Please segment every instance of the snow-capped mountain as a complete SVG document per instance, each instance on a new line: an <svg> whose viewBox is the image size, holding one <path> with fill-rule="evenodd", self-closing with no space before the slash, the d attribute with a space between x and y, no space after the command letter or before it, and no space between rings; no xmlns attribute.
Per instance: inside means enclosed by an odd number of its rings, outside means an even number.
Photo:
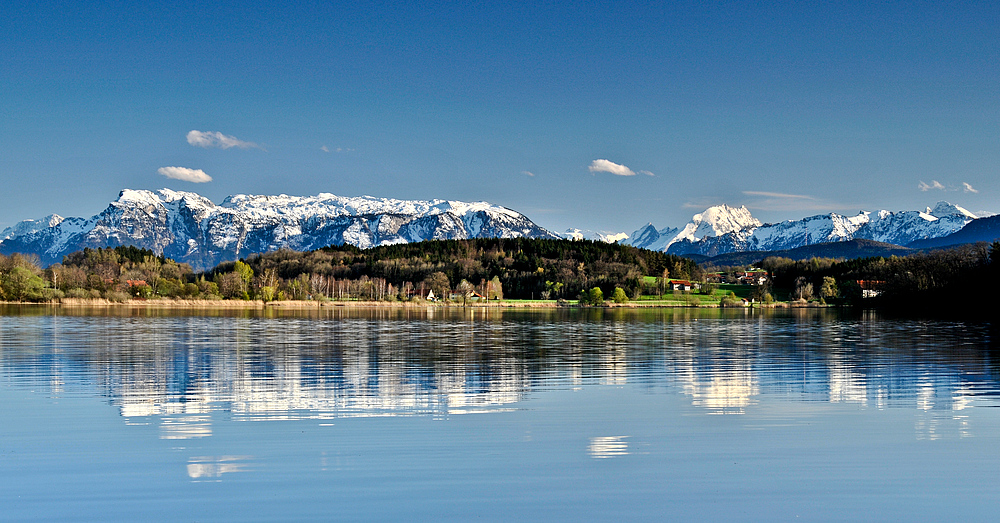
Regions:
<svg viewBox="0 0 1000 523"><path fill-rule="evenodd" d="M697 244L707 238L720 237L725 235L759 227L762 223L752 216L749 210L742 206L738 208L724 205L710 207L700 214L694 215L691 221L682 228L666 228L658 230L650 223L636 231L630 236L628 243L634 246L652 250L667 251L676 244L682 244L686 245Z"/></svg>
<svg viewBox="0 0 1000 523"><path fill-rule="evenodd" d="M641 248L658 251L665 251L679 231L679 229L667 227L658 231L652 223L648 223L647 225L633 232L625 242L631 245Z"/></svg>
<svg viewBox="0 0 1000 523"><path fill-rule="evenodd" d="M770 224L764 224L752 217L746 207L715 206L696 216L681 230L668 228L659 231L651 224L635 232L628 241L631 245L678 254L698 254L710 256L733 252L784 250L813 244L861 239L867 239L899 245L907 245L917 240L941 237L954 233L976 218L974 214L961 207L943 201L924 211L879 211L874 213L863 211L853 217L833 213Z"/></svg>
<svg viewBox="0 0 1000 523"><path fill-rule="evenodd" d="M440 239L499 237L559 238L515 211L485 202L470 203L440 200L400 200L369 197L342 197L326 193L306 197L286 196L232 195L218 205L198 194L164 189L155 192L125 189L103 212L90 218L62 218L55 215L41 220L27 220L3 231L0 252L36 253L46 265L61 261L64 255L80 249L124 245L147 248L200 269L210 268L220 262L285 247L297 250L308 250L347 243L362 247Z"/></svg>
<svg viewBox="0 0 1000 523"><path fill-rule="evenodd" d="M598 231L584 230L572 228L559 235L564 239L577 240L584 240L599 241L607 243L614 243L629 239L629 234L621 232L617 233L605 231Z"/></svg>
<svg viewBox="0 0 1000 523"><path fill-rule="evenodd" d="M54 227L64 220L61 216L54 214L38 220L25 220L5 229L0 232L0 241L14 237L21 236L39 231L49 227Z"/></svg>
<svg viewBox="0 0 1000 523"><path fill-rule="evenodd" d="M676 236L674 241L684 241L697 242L707 237L716 237L750 228L759 227L762 223L751 215L750 211L744 206L737 208L726 205L712 206L699 214L694 215L692 219Z"/></svg>

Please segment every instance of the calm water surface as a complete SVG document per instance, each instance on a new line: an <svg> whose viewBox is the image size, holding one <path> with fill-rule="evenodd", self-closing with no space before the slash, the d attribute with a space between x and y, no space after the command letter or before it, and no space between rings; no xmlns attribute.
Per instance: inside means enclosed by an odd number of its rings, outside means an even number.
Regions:
<svg viewBox="0 0 1000 523"><path fill-rule="evenodd" d="M279 313L142 311L127 308L77 312L25 307L0 311L0 519L201 520L345 519L350 520L790 520L991 520L1000 494L1000 348L988 323L905 320L807 310L769 313L702 311L549 311L333 310Z"/></svg>

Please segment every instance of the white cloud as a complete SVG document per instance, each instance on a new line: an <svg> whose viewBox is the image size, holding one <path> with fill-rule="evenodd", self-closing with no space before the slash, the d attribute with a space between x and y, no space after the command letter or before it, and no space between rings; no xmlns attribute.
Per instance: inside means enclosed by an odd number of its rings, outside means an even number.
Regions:
<svg viewBox="0 0 1000 523"><path fill-rule="evenodd" d="M605 159L597 159L592 162L588 169L591 173L602 172L606 172L620 176L634 176L636 173L626 166L615 163Z"/></svg>
<svg viewBox="0 0 1000 523"><path fill-rule="evenodd" d="M521 172L523 173L522 174L530 177L534 177L535 175L534 173L526 170Z"/></svg>
<svg viewBox="0 0 1000 523"><path fill-rule="evenodd" d="M811 200L816 198L811 196L782 193L759 191L743 191L742 194L750 196L759 196L771 198L786 199L807 199Z"/></svg>
<svg viewBox="0 0 1000 523"><path fill-rule="evenodd" d="M969 184L965 182L962 183L962 184L964 188L964 192L971 193L978 193L979 191L975 189Z"/></svg>
<svg viewBox="0 0 1000 523"><path fill-rule="evenodd" d="M925 192L929 190L945 190L945 186L936 180L932 180L932 184L928 184L922 181L920 181L918 185L918 189Z"/></svg>
<svg viewBox="0 0 1000 523"><path fill-rule="evenodd" d="M212 178L200 169L193 169L182 167L171 166L158 168L158 173L169 178L196 183L206 183L212 181Z"/></svg>
<svg viewBox="0 0 1000 523"><path fill-rule="evenodd" d="M320 147L320 150L324 152L329 153L330 151L328 147L324 145Z"/></svg>
<svg viewBox="0 0 1000 523"><path fill-rule="evenodd" d="M257 148L262 149L262 147L256 143L240 140L233 136L225 135L220 132L206 132L195 130L191 130L187 135L187 142L191 145L206 148L216 148L227 149L235 147L240 149Z"/></svg>
<svg viewBox="0 0 1000 523"><path fill-rule="evenodd" d="M782 212L826 212L844 209L857 208L857 205L846 205L841 202L832 201L818 198L808 195L761 191L743 191L744 195L752 197L742 203L749 209L753 211Z"/></svg>
<svg viewBox="0 0 1000 523"><path fill-rule="evenodd" d="M640 170L639 172L645 175L652 177L656 175L650 171L646 170Z"/></svg>

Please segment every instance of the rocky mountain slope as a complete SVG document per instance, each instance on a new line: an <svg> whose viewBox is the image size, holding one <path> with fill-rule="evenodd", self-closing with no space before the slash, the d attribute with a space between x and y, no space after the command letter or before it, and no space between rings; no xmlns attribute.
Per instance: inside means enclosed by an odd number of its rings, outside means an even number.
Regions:
<svg viewBox="0 0 1000 523"><path fill-rule="evenodd" d="M59 262L65 254L81 249L125 245L147 248L200 269L211 268L219 262L286 247L297 250L307 250L346 243L363 247L428 240L497 237L559 238L516 211L484 202L471 203L440 200L397 200L364 196L348 198L325 193L307 197L285 196L232 195L219 204L197 194L163 189L155 192L125 189L104 211L90 218L63 218L53 215L43 219L22 222L0 233L0 253L36 253L44 264Z"/></svg>
<svg viewBox="0 0 1000 523"><path fill-rule="evenodd" d="M954 233L977 218L974 214L961 207L943 201L924 211L896 211L861 212L853 217L833 213L769 224L763 224L751 216L745 207L735 208L724 205L712 207L697 215L682 229L667 228L659 230L650 224L634 232L625 242L635 246L677 254L695 254L711 256L734 252L787 250L815 244L863 239L904 246L919 240L942 237Z"/></svg>
<svg viewBox="0 0 1000 523"><path fill-rule="evenodd" d="M918 240L913 242L908 246L915 248L935 248L969 243L984 242L991 242L1000 240L1000 215L993 215L982 217L969 223L962 229L952 234L942 237Z"/></svg>

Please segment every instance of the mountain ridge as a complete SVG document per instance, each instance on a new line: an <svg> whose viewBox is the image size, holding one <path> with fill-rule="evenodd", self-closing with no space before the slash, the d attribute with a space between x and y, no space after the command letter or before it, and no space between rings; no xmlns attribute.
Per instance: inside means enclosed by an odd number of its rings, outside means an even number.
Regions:
<svg viewBox="0 0 1000 523"><path fill-rule="evenodd" d="M935 206L924 211L862 211L853 216L830 213L773 223L762 223L751 216L745 207L736 208L725 205L714 206L694 216L682 229L666 228L659 230L651 223L637 230L624 241L630 245L682 255L698 255L710 257L732 252L777 251L824 243L862 239L903 246L919 240L942 237L956 232L977 219L976 215L959 206L941 200Z"/></svg>
<svg viewBox="0 0 1000 523"><path fill-rule="evenodd" d="M5 230L0 246L0 253L20 252L38 254L44 264L59 262L65 254L85 248L109 247L130 244L191 264L196 269L210 268L218 263L284 247L299 250L307 250L346 243L364 247L437 239L457 239L487 237L512 238L519 237L560 238L516 211L486 202L467 202L443 200L401 200L366 196L343 197L324 192L315 196L261 195L230 195L219 205L196 193L162 189L158 191L123 189L105 210L89 218L62 218L54 215L42 220L27 220Z"/></svg>
<svg viewBox="0 0 1000 523"><path fill-rule="evenodd" d="M717 205L697 214L684 227L657 229L651 222L630 234L571 229L561 234L550 232L516 211L484 201L404 200L367 196L345 197L327 193L309 196L233 194L218 204L196 193L163 189L156 191L123 189L105 210L89 218L66 218L53 214L37 220L26 220L0 231L0 253L36 253L44 264L59 262L64 255L79 249L133 245L188 263L199 269L247 256L283 248L306 250L348 243L362 248L437 239L497 238L558 238L615 242L656 251L705 259L732 253L776 252L823 244L864 240L890 245L919 248L963 243L963 239L994 235L1000 217L981 218L961 207L942 200L922 211L862 211L852 216L830 213L766 224L752 216L746 206Z"/></svg>

